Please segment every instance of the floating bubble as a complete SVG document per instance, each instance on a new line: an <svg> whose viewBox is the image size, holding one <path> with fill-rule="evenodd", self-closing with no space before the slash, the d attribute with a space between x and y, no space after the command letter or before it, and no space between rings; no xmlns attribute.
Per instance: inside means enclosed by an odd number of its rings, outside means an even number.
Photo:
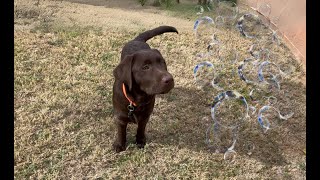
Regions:
<svg viewBox="0 0 320 180"><path fill-rule="evenodd" d="M204 10L204 9L201 5L197 5L195 8L195 10L197 13L195 14L199 15L203 14Z"/></svg>
<svg viewBox="0 0 320 180"><path fill-rule="evenodd" d="M216 77L213 82L212 80L212 84L211 84L213 88L214 88L218 91L223 91L224 89L218 85L219 81L218 77L217 79Z"/></svg>
<svg viewBox="0 0 320 180"><path fill-rule="evenodd" d="M273 96L269 96L269 97L264 96L265 99L266 97L269 106L272 106L276 104L277 102L277 98Z"/></svg>
<svg viewBox="0 0 320 180"><path fill-rule="evenodd" d="M211 0L210 0L203 6L199 5L195 6L195 10L197 13L195 14L200 15L202 15L204 11L204 9L207 9L208 11L212 11L215 5L215 3Z"/></svg>
<svg viewBox="0 0 320 180"><path fill-rule="evenodd" d="M233 84L235 82L231 81L230 80L230 79L234 79L233 74L233 69L229 68L225 68L224 70L218 70L217 68L217 72L214 81L214 88L218 90L219 91L221 91L227 88ZM223 64L220 66L222 69Z"/></svg>
<svg viewBox="0 0 320 180"><path fill-rule="evenodd" d="M193 72L195 82L199 87L203 87L206 86L211 85L213 80L214 80L214 68L213 64L207 61L206 61L198 64L194 67Z"/></svg>
<svg viewBox="0 0 320 180"><path fill-rule="evenodd" d="M218 4L217 13L218 15L223 17L225 19L231 20L236 19L237 16L239 11L238 12L238 7L235 2L229 1L220 1Z"/></svg>
<svg viewBox="0 0 320 180"><path fill-rule="evenodd" d="M220 149L219 147L220 143L220 139L218 137L219 129L219 125L215 123L214 123L210 125L209 126L206 132L206 143L210 148L215 150L215 153L220 153Z"/></svg>
<svg viewBox="0 0 320 180"><path fill-rule="evenodd" d="M219 91L223 89L222 88L218 86L217 82L218 82L216 78L219 77L217 72L221 70L223 68L224 64L219 61L220 45L219 40L218 42L215 38L215 34L214 36L213 34L211 43L207 46L207 52L205 53L200 53L196 55L197 57L206 58L214 60L215 64L214 70L215 74L214 73L214 78L211 82L212 87ZM206 82L208 82L207 80Z"/></svg>
<svg viewBox="0 0 320 180"><path fill-rule="evenodd" d="M255 59L259 59L260 60L265 61L269 60L270 52L268 49L261 47L261 45L259 44L254 44L250 46L249 52Z"/></svg>
<svg viewBox="0 0 320 180"><path fill-rule="evenodd" d="M197 19L194 24L194 31L197 43L203 48L204 52L196 55L202 62L196 65L193 70L195 82L200 87L211 86L215 88L219 91L226 87L230 87L227 82L232 83L229 73L229 69L236 70L236 68L232 68L238 60L238 54L236 50L231 48L227 48L216 38L219 32L228 28L230 24L234 27L235 23L240 33L247 38L254 38L254 44L250 47L249 51L252 57L245 59L238 67L238 73L241 79L246 82L256 84L258 88L252 89L249 94L251 101L265 105L261 109L257 109L259 104L249 106L245 98L235 91L225 91L214 98L211 108L211 113L212 121L206 133L206 143L211 145L214 149L216 153L224 153L224 158L226 161L233 162L237 154L234 148L237 138L233 130L238 129L243 123L250 112L250 116L258 113L258 123L265 132L269 129L281 125L284 121L293 116L294 113L290 113L284 116L273 106L277 105L277 98L271 95L267 90L264 85L273 89L280 89L280 84L285 76L277 64L270 63L278 58L275 54L271 54L267 47L272 49L281 43L277 31L270 32L269 28L263 23L261 17L250 13L244 15L237 20L238 12L238 7L232 2L223 1L218 3L218 7L204 5L195 7L197 14L202 16L206 9L211 10L216 7L217 16L213 19L207 16L202 17ZM265 2L258 6L258 11L268 19L271 13L271 6ZM253 153L255 146L253 142L248 141L243 143L243 146L249 156ZM208 118L201 119L208 124ZM229 37L221 36L223 41ZM207 1L213 4L212 1Z"/></svg>
<svg viewBox="0 0 320 180"><path fill-rule="evenodd" d="M268 61L263 61L259 66L258 73L259 81L262 82L266 82L266 83L271 85L270 88L275 87L278 89L280 89L280 83L282 80L282 76L284 73L280 70L279 66L274 63L272 63Z"/></svg>
<svg viewBox="0 0 320 180"><path fill-rule="evenodd" d="M222 1L218 3L218 6L216 11L218 16L218 19L216 19L220 22L217 28L223 28L221 27L229 28L233 28L236 22L237 18L239 12L238 7L234 2L228 1Z"/></svg>
<svg viewBox="0 0 320 180"><path fill-rule="evenodd" d="M232 79L236 78L237 74L236 69L236 63L238 58L238 54L236 50L231 48L228 48L220 47L217 60L215 63L215 67L216 73L214 82L217 88L218 86L220 90L224 88L228 87L234 83L234 81L230 81L230 79Z"/></svg>
<svg viewBox="0 0 320 180"><path fill-rule="evenodd" d="M233 129L241 125L248 116L248 114L249 108L245 98L242 95L235 91L226 91L219 94L219 95L214 98L211 109L211 115L214 122L224 127Z"/></svg>
<svg viewBox="0 0 320 180"><path fill-rule="evenodd" d="M250 46L249 52L252 56L253 57L256 59L259 59L260 55L260 49L256 47L259 47L255 44L254 44Z"/></svg>
<svg viewBox="0 0 320 180"><path fill-rule="evenodd" d="M281 70L278 65L275 64L268 61L264 61L260 63L259 60L255 60L251 58L246 58L238 67L238 72L240 79L248 83L259 85L262 87L266 85L267 85L269 90L276 90L274 89L280 90L280 84L282 81L284 75L285 77L285 73L281 71ZM270 56L266 55L264 55L268 57Z"/></svg>
<svg viewBox="0 0 320 180"><path fill-rule="evenodd" d="M228 162L229 163L231 163L235 161L237 154L234 150L230 150L232 151L228 151L224 153L224 160Z"/></svg>
<svg viewBox="0 0 320 180"><path fill-rule="evenodd" d="M219 59L223 62L227 64L235 64L238 60L238 53L235 49L229 48L221 48L221 50L219 52Z"/></svg>
<svg viewBox="0 0 320 180"><path fill-rule="evenodd" d="M225 24L225 22L224 17L220 16L217 16L215 19L215 24L216 28L223 28Z"/></svg>
<svg viewBox="0 0 320 180"><path fill-rule="evenodd" d="M250 105L249 110L251 113L251 115L254 115L256 111L256 107L252 106L251 107Z"/></svg>
<svg viewBox="0 0 320 180"><path fill-rule="evenodd" d="M235 138L231 146L232 147L227 148L229 149L224 153L224 160L230 163L235 161L236 155L236 151L235 153L234 148L236 143L236 139Z"/></svg>
<svg viewBox="0 0 320 180"><path fill-rule="evenodd" d="M219 2L219 0L208 0L206 6L208 10L209 11L210 11L214 10L217 6Z"/></svg>
<svg viewBox="0 0 320 180"><path fill-rule="evenodd" d="M207 50L210 56L212 56L217 59L219 59L220 49L220 43L219 41L215 39L215 35L213 35L212 38L212 40L207 47Z"/></svg>
<svg viewBox="0 0 320 180"><path fill-rule="evenodd" d="M249 94L249 96L252 102L259 102L259 99L260 101L263 97L263 91L261 89L257 88L253 89L252 89Z"/></svg>
<svg viewBox="0 0 320 180"><path fill-rule="evenodd" d="M213 42L213 40L211 40L211 42L206 46L206 50L205 52L197 53L196 56L198 58L211 58L210 56L214 55L218 56L219 46L219 44Z"/></svg>
<svg viewBox="0 0 320 180"><path fill-rule="evenodd" d="M257 88L250 90L249 96L252 102L257 103L264 99L266 99L269 106L275 105L277 102L277 98L273 96L264 96L264 95L266 92L261 89ZM254 108L256 107L251 107ZM251 108L250 106L249 108Z"/></svg>
<svg viewBox="0 0 320 180"><path fill-rule="evenodd" d="M268 27L265 27L263 24L260 18L256 15L249 13L242 16L238 19L237 24L236 26L239 31L241 34L242 35L248 38L255 38L259 36L263 31L263 30Z"/></svg>
<svg viewBox="0 0 320 180"><path fill-rule="evenodd" d="M260 52L259 59L263 61L265 61L269 60L270 56L270 51L267 49L261 49Z"/></svg>
<svg viewBox="0 0 320 180"><path fill-rule="evenodd" d="M206 21L209 25L214 24L214 23L213 19L207 16L203 16L205 17L198 18L195 22L194 25L193 30L196 31L200 25L201 24L205 24Z"/></svg>
<svg viewBox="0 0 320 180"><path fill-rule="evenodd" d="M214 152L219 153L226 152L229 148L230 144L233 144L237 138L237 130L235 129L226 128L216 123L214 123L208 127L206 134L206 142L210 149L216 151Z"/></svg>
<svg viewBox="0 0 320 180"><path fill-rule="evenodd" d="M292 117L294 113L293 112L288 114L284 116L280 114L280 111L272 106L266 105L268 106L264 106L259 110L258 115L258 122L259 124L262 128L264 132L267 132L269 129L277 127L283 123L284 123L284 121Z"/></svg>
<svg viewBox="0 0 320 180"><path fill-rule="evenodd" d="M206 52L204 52L196 54L196 57L199 58L209 58L214 57L212 58L217 59L219 58L219 54L220 46L219 42L218 42L214 40L212 40L208 45L206 48Z"/></svg>
<svg viewBox="0 0 320 180"><path fill-rule="evenodd" d="M238 72L240 79L246 82L247 83L251 83L255 84L255 83L259 82L259 80L257 74L257 73L259 69L259 60L256 60L252 58L246 58L238 67Z"/></svg>
<svg viewBox="0 0 320 180"><path fill-rule="evenodd" d="M195 21L193 29L195 34L196 39L202 43L207 44L209 44L212 40L212 36L214 33L214 23L213 19L207 16L205 16L200 18L199 18Z"/></svg>
<svg viewBox="0 0 320 180"><path fill-rule="evenodd" d="M237 76L236 68L231 65L233 64L227 65L226 64L226 63L222 61L217 62L219 63L215 63L216 71L214 82L214 87L219 91L224 90L231 86L233 86L235 82L232 80L230 79L234 79L238 77Z"/></svg>

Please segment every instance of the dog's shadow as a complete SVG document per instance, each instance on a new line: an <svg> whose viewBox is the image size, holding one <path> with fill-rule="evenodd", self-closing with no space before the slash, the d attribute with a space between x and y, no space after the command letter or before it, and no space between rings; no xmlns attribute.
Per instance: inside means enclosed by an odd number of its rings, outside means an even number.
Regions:
<svg viewBox="0 0 320 180"><path fill-rule="evenodd" d="M206 128L205 124L201 120L204 116L203 110L205 108L209 109L208 105L204 104L202 95L199 91L183 88L178 87L173 89L169 94L162 95L158 95L154 111L151 118L148 130L150 133L148 131L150 141L170 145L177 145L182 148L182 147L186 147L196 149L201 149L201 147L204 147L204 133Z"/></svg>
<svg viewBox="0 0 320 180"><path fill-rule="evenodd" d="M161 98L156 103L154 111L147 128L147 143L153 142L168 146L175 146L179 148L187 148L199 152L204 152L213 153L213 152L206 142L206 132L210 124L212 124L212 120L210 114L210 102L216 94L209 95L202 91L195 89L191 89L180 87L176 87L169 94L161 95L156 98ZM258 131L250 131L250 133L243 135L239 138L246 141L256 142L254 152L249 156L269 165L282 165L286 163L283 153L280 146L276 141L275 138L271 138ZM236 146L237 153L243 155L248 155L246 149L242 147L241 140Z"/></svg>
<svg viewBox="0 0 320 180"><path fill-rule="evenodd" d="M173 146L182 149L186 148L198 152L214 153L214 150L206 144L206 132L208 128L212 123L210 111L211 103L217 92L209 92L193 88L179 87L175 87L170 93L156 96L157 98L154 110L146 129L147 143L155 143L167 146ZM278 97L278 101L283 102L280 106L285 107L283 110L287 108L285 105L291 104L290 107L298 107L292 110L296 113L287 123L283 125L283 128L270 130L268 133L263 133L258 124L254 118L253 125L254 129L248 128L239 135L235 149L238 154L249 158L253 158L269 166L287 164L284 154L289 150L302 149L306 146L303 138L297 142L293 137L300 137L305 131L305 118L304 109L300 107L305 103L303 97L298 98L297 95L302 93L300 91L305 89L304 85L291 82L283 83L283 88L288 90L290 94L286 96ZM131 125L127 137L128 144L134 144L135 139L136 125ZM253 142L254 148L250 154L246 147L246 142ZM291 98L295 95L294 100ZM289 87L297 87L293 89Z"/></svg>

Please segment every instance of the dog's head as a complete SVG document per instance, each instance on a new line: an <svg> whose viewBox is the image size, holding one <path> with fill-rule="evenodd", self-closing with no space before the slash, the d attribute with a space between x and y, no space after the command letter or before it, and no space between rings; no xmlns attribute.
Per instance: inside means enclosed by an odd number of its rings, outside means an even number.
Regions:
<svg viewBox="0 0 320 180"><path fill-rule="evenodd" d="M150 49L146 50L142 50L135 53L124 58L119 65L115 68L114 73L115 78L123 82L129 87L130 92L134 86L138 86L140 90L144 91L146 94L151 95L168 93L174 86L174 81L172 76L167 70L166 62L158 50L154 49Z"/></svg>

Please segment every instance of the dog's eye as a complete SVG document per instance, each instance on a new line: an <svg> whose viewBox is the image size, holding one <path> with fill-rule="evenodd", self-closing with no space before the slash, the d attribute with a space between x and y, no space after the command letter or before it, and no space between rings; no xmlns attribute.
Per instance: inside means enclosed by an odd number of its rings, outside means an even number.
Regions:
<svg viewBox="0 0 320 180"><path fill-rule="evenodd" d="M142 68L142 70L148 70L150 68L148 64L146 66L145 64Z"/></svg>

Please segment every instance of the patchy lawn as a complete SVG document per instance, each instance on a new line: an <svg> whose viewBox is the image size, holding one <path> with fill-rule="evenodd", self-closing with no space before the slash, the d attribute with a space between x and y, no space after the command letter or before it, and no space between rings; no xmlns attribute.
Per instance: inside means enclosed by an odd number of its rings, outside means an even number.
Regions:
<svg viewBox="0 0 320 180"><path fill-rule="evenodd" d="M206 48L195 41L191 22L160 14L146 12L164 19L145 25L127 29L125 20L123 26L102 26L98 24L64 23L58 20L59 14L64 11L63 6L72 7L66 2L55 2L60 9L56 11L47 6L48 11L33 5L18 6L21 11L15 12L23 17L16 16L16 29L14 34L15 74L15 83L14 156L15 166L14 174L16 179L157 179L182 178L205 179L305 179L306 165L305 157L306 87L301 80L306 77L300 65L284 45L269 47L277 57L274 61L285 71L291 72L281 85L282 91L273 95L279 100L277 105L284 114L293 111L295 115L282 126L263 135L256 121L256 116L252 116L242 128L236 148L237 154L235 162L229 163L223 160L223 154L213 153L205 143L205 133L210 123L210 102L220 92L214 89L204 90L196 88L193 80L192 69L199 60L194 58L196 53L202 52ZM127 150L117 154L110 149L115 133L112 116L112 104L111 100L113 80L112 70L119 63L121 47L128 41L141 32L164 22L175 22L180 21L182 29L179 35L170 33L155 37L148 42L151 47L159 49L167 62L169 72L173 74L175 81L175 87L169 94L157 96L154 112L147 127L147 146L141 150L134 145L136 125L129 125ZM220 34L226 48L236 48L240 55L237 64L229 64L225 66L224 72L232 71L247 55L252 41L243 38L236 32L225 30ZM227 90L236 90L247 97L253 86L245 84L237 75L227 76L220 81ZM249 140L255 144L255 150L249 156L242 144ZM102 7L87 5L75 5L79 9L87 9L91 12L103 11ZM58 15L52 19L45 16L49 11ZM21 28L37 21L34 25L27 28ZM138 16L139 12L132 12L134 16ZM185 28L191 23L190 30ZM105 8L107 12L113 10ZM176 24L178 31L180 26Z"/></svg>

